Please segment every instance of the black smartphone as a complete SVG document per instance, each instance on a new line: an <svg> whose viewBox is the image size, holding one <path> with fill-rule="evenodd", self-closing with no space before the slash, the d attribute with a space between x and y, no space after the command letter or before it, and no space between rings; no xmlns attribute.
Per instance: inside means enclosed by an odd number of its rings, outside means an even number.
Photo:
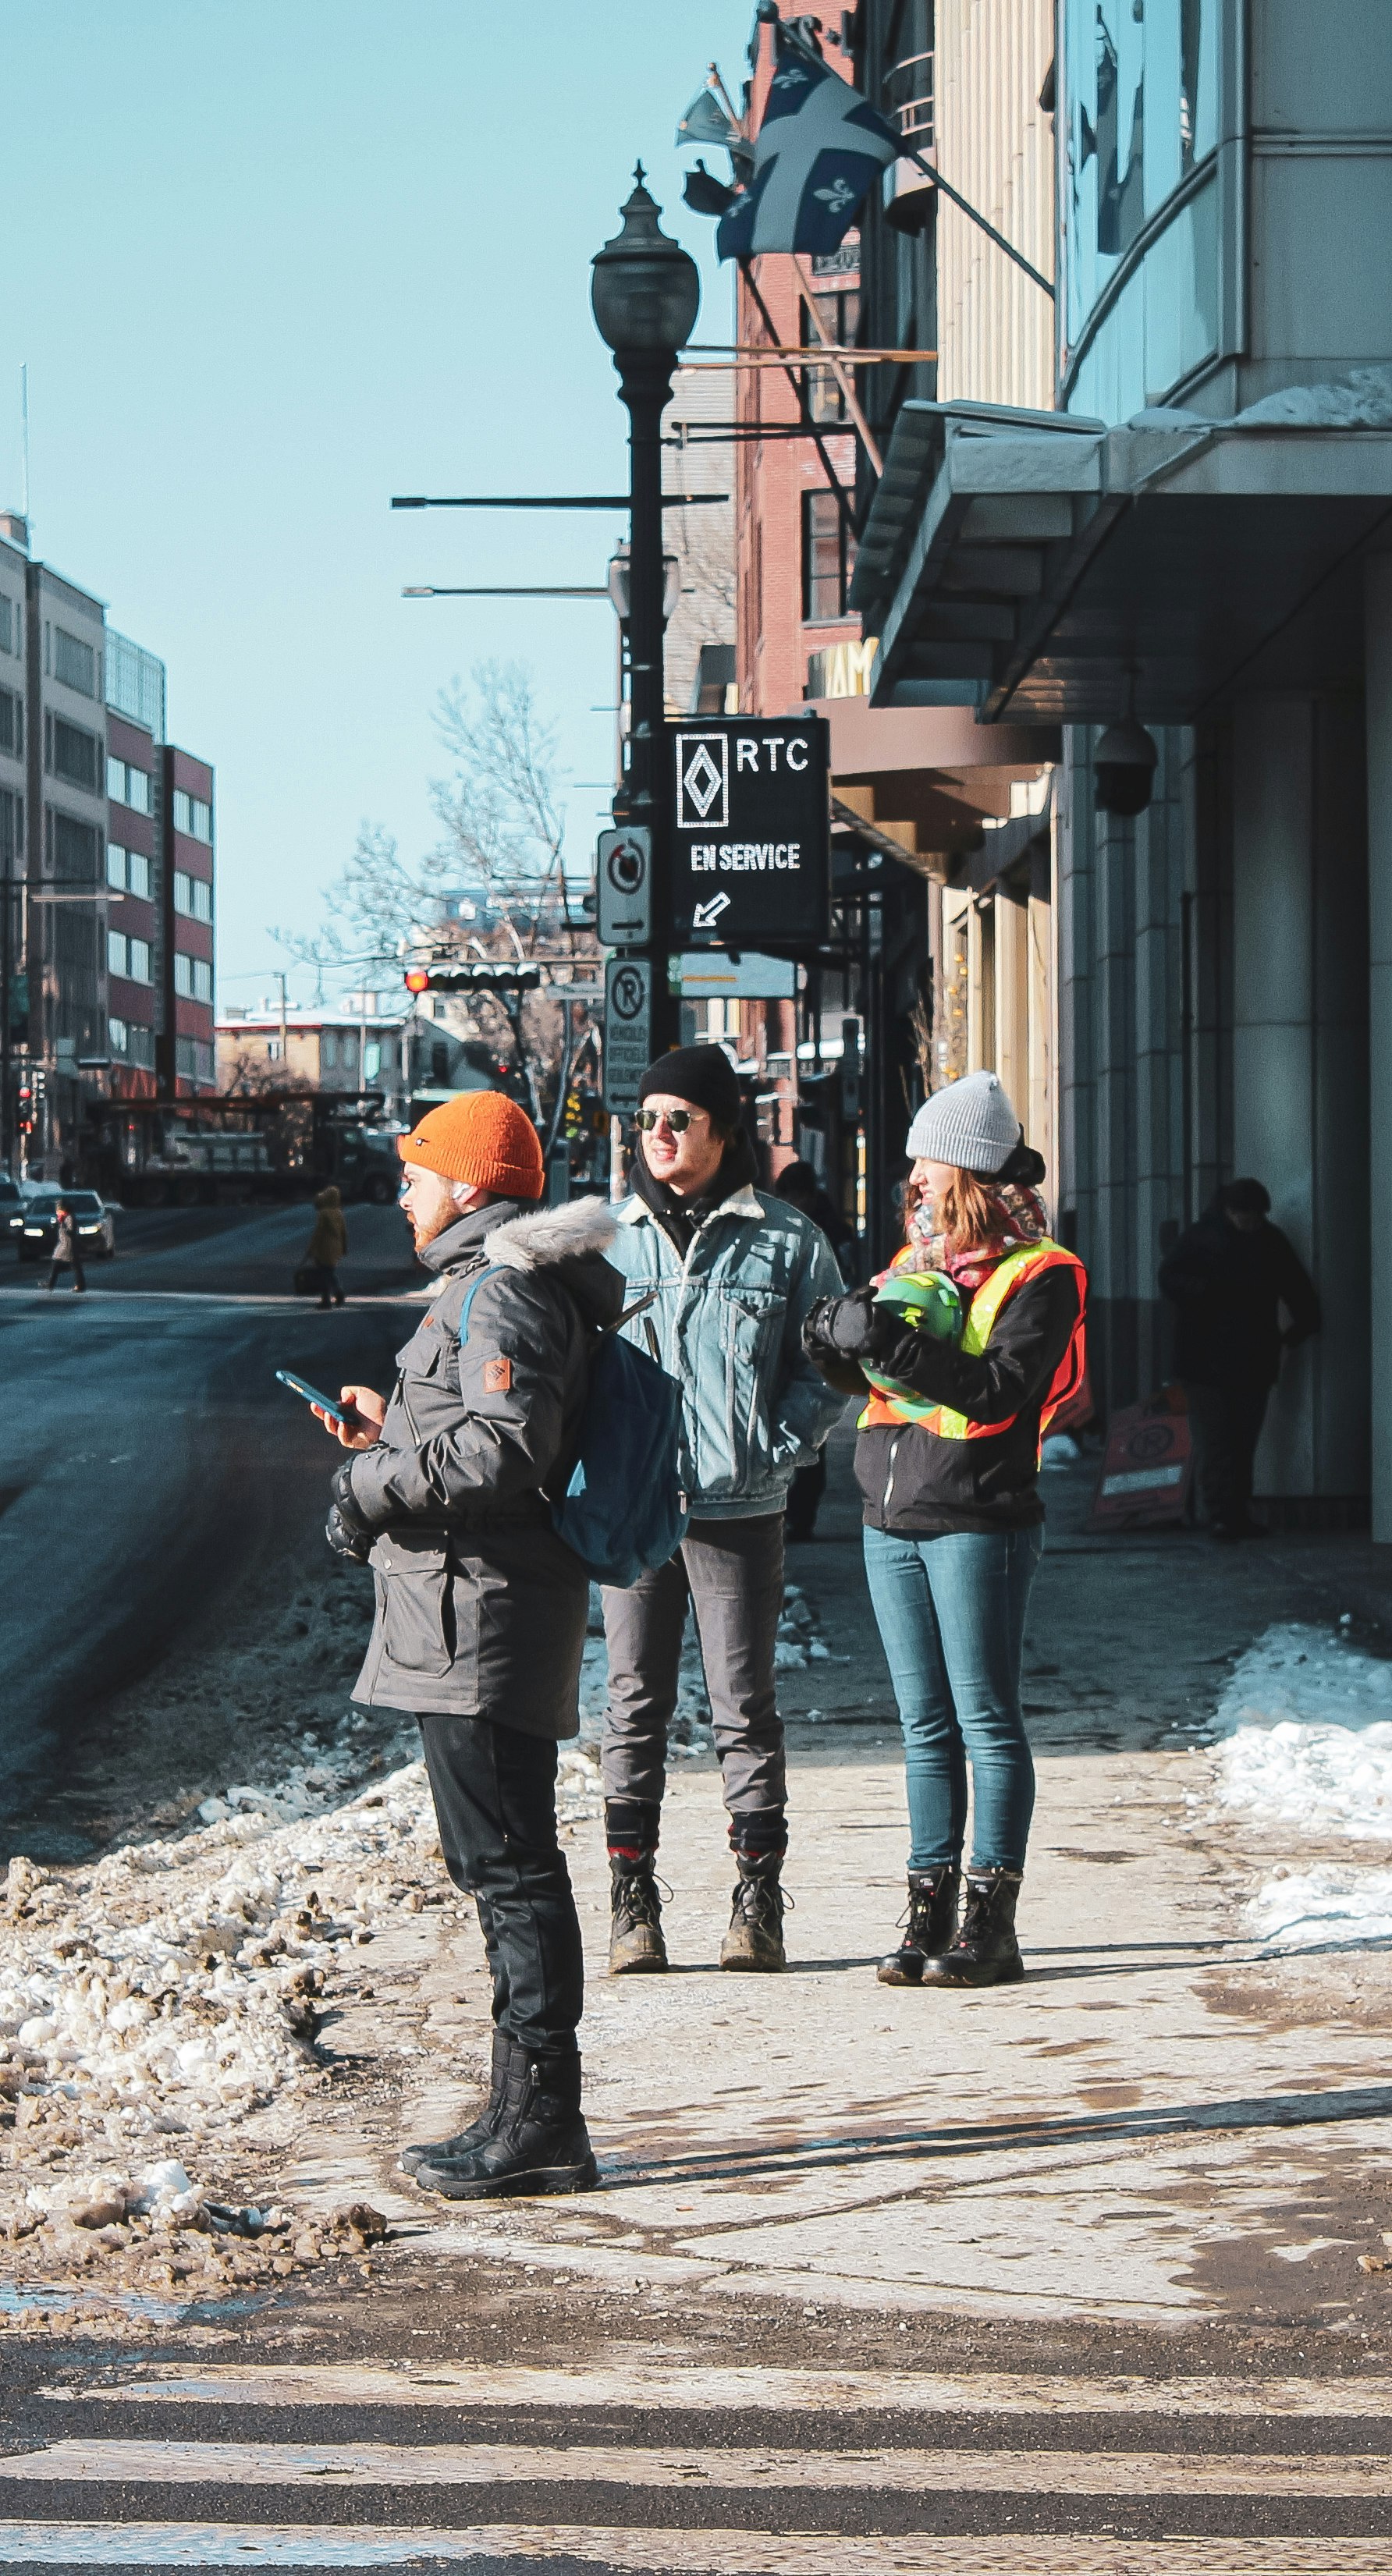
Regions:
<svg viewBox="0 0 1392 2576"><path fill-rule="evenodd" d="M285 1384L309 1403L320 1408L332 1423L351 1429L362 1427L362 1418L354 1408L344 1406L339 1400L331 1398L294 1373L279 1368L275 1373L278 1380Z"/></svg>

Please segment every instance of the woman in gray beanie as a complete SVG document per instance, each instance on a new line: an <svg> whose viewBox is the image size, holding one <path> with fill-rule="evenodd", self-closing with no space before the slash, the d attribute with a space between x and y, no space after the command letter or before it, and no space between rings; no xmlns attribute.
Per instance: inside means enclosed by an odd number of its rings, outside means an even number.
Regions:
<svg viewBox="0 0 1392 2576"><path fill-rule="evenodd" d="M907 1241L888 1272L868 1288L814 1306L804 1331L805 1348L837 1389L869 1397L860 1419L855 1468L863 1494L866 1574L904 1729L911 1840L904 1940L877 1970L884 1983L984 1987L1024 1975L1014 1924L1034 1795L1034 1772L1019 1701L1027 1601L1043 1544L1037 1482L1040 1442L1051 1415L1082 1380L1085 1276L1076 1256L1050 1239L1038 1183L1045 1173L996 1074L981 1071L935 1093L917 1113L908 1134ZM906 1314L906 1287L925 1272L952 1282L964 1321L959 1336L937 1337ZM957 1928L971 1765L973 1844L963 1919Z"/></svg>

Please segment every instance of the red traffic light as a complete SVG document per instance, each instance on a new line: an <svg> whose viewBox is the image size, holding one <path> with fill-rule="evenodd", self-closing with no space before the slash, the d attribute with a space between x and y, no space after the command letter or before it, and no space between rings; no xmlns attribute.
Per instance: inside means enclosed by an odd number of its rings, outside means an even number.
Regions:
<svg viewBox="0 0 1392 2576"><path fill-rule="evenodd" d="M406 989L413 994L418 994L429 989L430 981L428 970L421 968L406 969L404 978Z"/></svg>

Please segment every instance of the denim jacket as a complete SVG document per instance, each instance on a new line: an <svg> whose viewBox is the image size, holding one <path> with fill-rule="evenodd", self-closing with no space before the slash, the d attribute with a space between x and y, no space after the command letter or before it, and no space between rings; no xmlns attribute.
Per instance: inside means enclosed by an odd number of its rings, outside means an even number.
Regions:
<svg viewBox="0 0 1392 2576"><path fill-rule="evenodd" d="M817 1298L841 1294L842 1281L833 1253L821 1231L791 1205L746 1185L720 1204L700 1225L683 1262L662 1225L638 1197L625 1202L606 1257L628 1282L628 1303L655 1285L658 1297L625 1328L627 1338L652 1352L684 1389L682 1471L695 1519L750 1518L782 1511L794 1470L811 1463L845 1405L802 1353L802 1323Z"/></svg>

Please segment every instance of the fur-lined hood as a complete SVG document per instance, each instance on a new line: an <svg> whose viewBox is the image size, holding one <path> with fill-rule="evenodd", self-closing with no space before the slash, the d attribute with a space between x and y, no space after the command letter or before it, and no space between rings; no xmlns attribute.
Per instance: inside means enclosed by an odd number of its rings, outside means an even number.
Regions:
<svg viewBox="0 0 1392 2576"><path fill-rule="evenodd" d="M559 1277L592 1329L612 1325L624 1308L624 1284L621 1275L603 1256L615 1236L616 1220L604 1200L582 1197L559 1206L539 1208L495 1224L485 1236L482 1247L487 1261L524 1273L548 1272Z"/></svg>

